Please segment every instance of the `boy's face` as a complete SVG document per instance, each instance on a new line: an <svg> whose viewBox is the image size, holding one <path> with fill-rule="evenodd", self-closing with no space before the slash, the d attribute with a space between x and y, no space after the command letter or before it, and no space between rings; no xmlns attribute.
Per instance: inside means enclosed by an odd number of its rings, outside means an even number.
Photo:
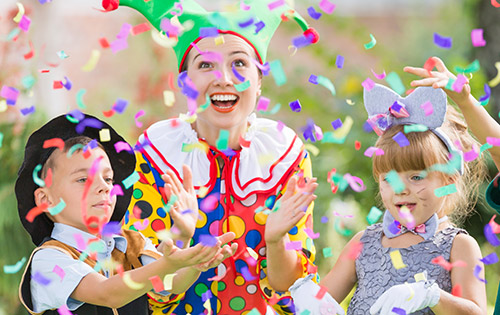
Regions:
<svg viewBox="0 0 500 315"><path fill-rule="evenodd" d="M56 150L50 158L54 160L52 172L52 184L48 187L38 188L35 192L35 200L37 205L48 202L49 208L57 205L62 198L67 206L59 213L52 216L54 222L66 224L85 231L93 232L109 220L113 212L116 202L116 196L110 197L110 193L113 186L113 171L107 154L100 148L92 149L90 156L85 158L82 150L77 151L68 158L66 153ZM97 167L92 177L89 172L93 165Z"/></svg>

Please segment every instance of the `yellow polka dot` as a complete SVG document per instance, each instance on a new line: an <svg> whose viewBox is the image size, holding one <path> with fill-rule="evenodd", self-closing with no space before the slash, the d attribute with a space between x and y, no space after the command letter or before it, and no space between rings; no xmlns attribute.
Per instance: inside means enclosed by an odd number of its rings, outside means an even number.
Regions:
<svg viewBox="0 0 500 315"><path fill-rule="evenodd" d="M205 213L203 211L199 210L199 218L196 224L196 228L201 228L205 226L207 222L207 217Z"/></svg>
<svg viewBox="0 0 500 315"><path fill-rule="evenodd" d="M239 286L243 285L245 283L245 279L241 276L237 276L235 279L235 284Z"/></svg>
<svg viewBox="0 0 500 315"><path fill-rule="evenodd" d="M242 218L241 218L237 216L229 216L228 221L229 219L229 231L231 231L235 233L235 239L237 239L241 237L245 232L245 224ZM223 233L227 233L227 224L226 220L224 220L222 228L223 232Z"/></svg>
<svg viewBox="0 0 500 315"><path fill-rule="evenodd" d="M217 313L220 313L221 307L221 303L220 299L217 298Z"/></svg>
<svg viewBox="0 0 500 315"><path fill-rule="evenodd" d="M213 296L218 296L218 281L212 281L210 288L211 291Z"/></svg>
<svg viewBox="0 0 500 315"><path fill-rule="evenodd" d="M261 212L254 214L254 219L257 224L261 225L265 225L267 219L267 215L262 212Z"/></svg>
<svg viewBox="0 0 500 315"><path fill-rule="evenodd" d="M192 306L191 305L186 303L185 306L185 310L187 313L191 313L193 310Z"/></svg>

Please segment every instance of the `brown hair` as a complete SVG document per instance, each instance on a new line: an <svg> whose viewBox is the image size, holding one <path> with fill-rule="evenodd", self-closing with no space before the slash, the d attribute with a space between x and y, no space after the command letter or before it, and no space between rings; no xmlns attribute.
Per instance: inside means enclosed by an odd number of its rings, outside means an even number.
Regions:
<svg viewBox="0 0 500 315"><path fill-rule="evenodd" d="M385 131L375 144L377 148L383 149L385 154L373 157L373 176L378 183L379 175L394 170L398 172L414 170L426 170L436 164L448 164L450 153L442 140L430 130L423 132L412 132L405 134L410 144L401 148L398 143L392 139L398 132L404 132L404 126L397 125ZM464 175L442 173L443 179L451 177L457 189L456 193L445 196L444 211L455 223L460 224L470 213L476 204L478 196L477 189L486 176L486 166L482 158L480 157L470 162L464 162ZM452 106L448 105L444 123L440 128L451 140L460 149L464 152L479 148L480 144L470 135L463 117Z"/></svg>
<svg viewBox="0 0 500 315"><path fill-rule="evenodd" d="M77 136L64 141L64 148L62 153L67 153L73 146L78 145L86 146L88 144L93 140L86 136ZM50 155L46 162L44 164L41 173L41 178L44 179L47 175L48 170L55 167L54 158L55 149ZM98 147L104 150L104 148L98 141L97 143ZM74 152L80 152L84 148L77 148Z"/></svg>

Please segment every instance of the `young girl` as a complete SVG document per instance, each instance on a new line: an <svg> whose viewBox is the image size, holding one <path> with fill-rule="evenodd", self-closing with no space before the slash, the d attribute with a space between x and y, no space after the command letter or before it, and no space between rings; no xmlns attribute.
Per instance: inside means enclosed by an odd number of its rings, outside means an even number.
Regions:
<svg viewBox="0 0 500 315"><path fill-rule="evenodd" d="M468 152L476 141L468 134L466 125L453 108L447 105L446 94L440 89L421 87L404 99L388 88L378 85L369 91L365 91L365 106L369 115L369 121L380 136L376 144L385 154L373 157L373 176L380 186L380 196L386 209L382 223L375 224L360 232L346 245L334 267L321 283L336 301L342 301L357 282L357 287L348 309L347 314L434 314L484 314L486 310L486 298L480 249L476 241L463 230L453 226L448 215L458 219L467 212L467 205L484 171L482 164L477 161L465 164L455 144L464 152ZM291 290L294 301L298 295Z"/></svg>

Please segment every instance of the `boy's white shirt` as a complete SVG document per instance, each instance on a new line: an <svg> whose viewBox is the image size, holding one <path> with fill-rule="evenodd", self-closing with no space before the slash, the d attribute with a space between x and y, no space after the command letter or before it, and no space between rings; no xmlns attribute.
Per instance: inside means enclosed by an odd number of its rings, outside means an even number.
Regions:
<svg viewBox="0 0 500 315"><path fill-rule="evenodd" d="M88 274L96 271L88 265L82 261L76 260L60 251L52 248L46 248L37 251L33 257L31 265L31 276L38 272L45 278L50 280L49 285L44 285L31 278L30 285L32 297L33 309L36 312L41 312L46 310L58 308L65 304L71 312L85 303L71 298L70 296L82 279ZM95 239L96 236L65 224L55 223L51 236L54 239L80 250L75 235L83 240L86 244L89 239ZM127 240L122 236L116 235L101 238L98 242L102 242L98 247L105 250L97 253L97 261L102 262L111 257L111 252L115 247L122 252L126 252L127 244ZM146 250L157 251L151 240L143 236L146 242L144 248ZM154 258L143 254L140 258L142 264L146 265L156 260ZM56 266L62 269L64 273L63 277L54 272ZM104 272L107 277L109 273L103 265Z"/></svg>

